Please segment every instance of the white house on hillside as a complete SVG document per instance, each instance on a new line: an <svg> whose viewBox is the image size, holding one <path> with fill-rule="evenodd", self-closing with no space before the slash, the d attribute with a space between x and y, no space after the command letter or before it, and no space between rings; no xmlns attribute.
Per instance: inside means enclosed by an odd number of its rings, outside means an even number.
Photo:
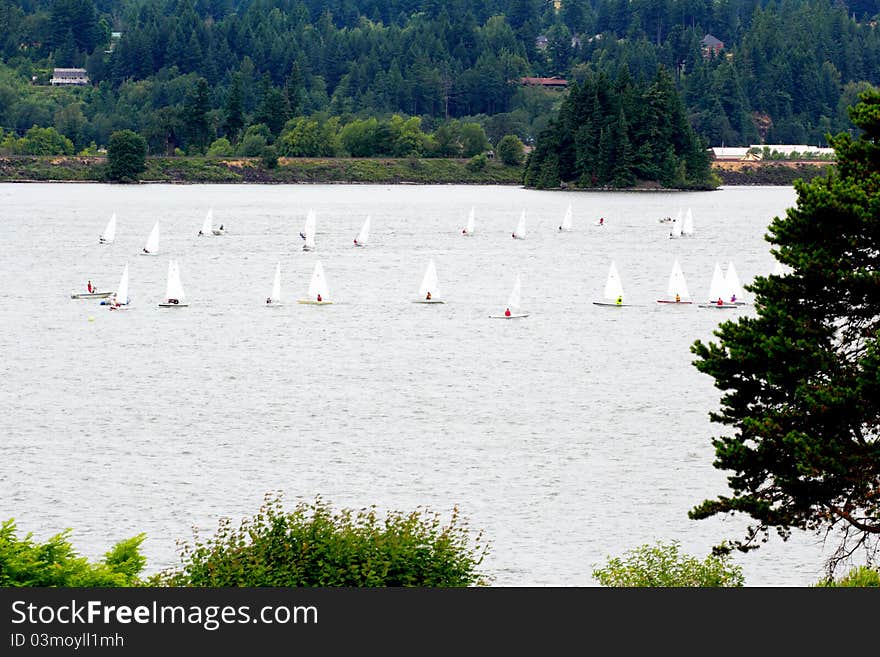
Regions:
<svg viewBox="0 0 880 657"><path fill-rule="evenodd" d="M55 68L53 72L53 76L49 82L53 85L88 85L89 79L85 68Z"/></svg>

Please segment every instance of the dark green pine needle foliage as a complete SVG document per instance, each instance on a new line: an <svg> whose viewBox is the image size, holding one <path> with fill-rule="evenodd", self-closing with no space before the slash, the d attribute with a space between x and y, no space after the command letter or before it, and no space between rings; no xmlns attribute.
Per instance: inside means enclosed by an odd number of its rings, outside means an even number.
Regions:
<svg viewBox="0 0 880 657"><path fill-rule="evenodd" d="M221 521L217 533L204 540L195 537L194 543L181 545L181 566L154 575L146 584L153 586L239 587L456 587L488 584L478 569L488 549L481 535L473 536L456 509L446 525L438 515L419 509L409 513L391 512L381 517L374 508L357 510L335 510L318 497L313 504L300 503L291 511L284 511L280 496L269 494L259 512L236 527L227 519Z"/></svg>
<svg viewBox="0 0 880 657"><path fill-rule="evenodd" d="M591 76L582 84L575 84L564 101L557 116L539 136L535 150L529 155L523 183L528 187L555 188L562 184L583 188L629 188L640 184L681 189L712 189L718 185L718 179L712 174L705 146L689 125L684 106L669 74L661 66L651 82L634 80L624 69L614 80L603 73Z"/></svg>
<svg viewBox="0 0 880 657"><path fill-rule="evenodd" d="M828 562L828 573L862 547L870 559L876 552L880 525L880 255L880 91L868 90L850 110L851 121L863 131L858 140L845 133L829 139L838 157L838 167L825 176L796 184L797 204L772 221L767 238L777 259L791 270L787 275L760 276L747 288L755 294L756 316L723 322L715 332L718 342L693 344L696 368L713 377L722 393L720 410L711 414L712 420L732 429L714 439L716 468L730 472L728 481L732 494L705 501L689 512L694 520L727 513L746 513L753 521L744 538L731 545L743 550L752 549L774 529L785 539L794 528L834 534L836 550Z"/></svg>

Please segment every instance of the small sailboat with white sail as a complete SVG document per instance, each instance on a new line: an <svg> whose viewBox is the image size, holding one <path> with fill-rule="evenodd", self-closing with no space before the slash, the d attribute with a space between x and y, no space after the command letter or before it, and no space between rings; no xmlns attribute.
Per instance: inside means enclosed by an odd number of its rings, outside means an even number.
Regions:
<svg viewBox="0 0 880 657"><path fill-rule="evenodd" d="M329 292L322 262L317 260L310 281L307 298L298 299L298 303L302 304L317 305L329 305L333 303L329 297Z"/></svg>
<svg viewBox="0 0 880 657"><path fill-rule="evenodd" d="M471 206L467 219L465 228L462 229L462 234L466 236L473 236L475 228L475 208Z"/></svg>
<svg viewBox="0 0 880 657"><path fill-rule="evenodd" d="M734 303L730 303L730 293L723 273L720 264L716 261L707 296L709 300L705 303L697 304L702 308L708 308L729 309L739 307Z"/></svg>
<svg viewBox="0 0 880 657"><path fill-rule="evenodd" d="M365 247L368 242L371 223L371 216L368 214L358 234L354 240L354 245L357 247Z"/></svg>
<svg viewBox="0 0 880 657"><path fill-rule="evenodd" d="M156 221L141 252L142 255L158 255L159 241L159 222Z"/></svg>
<svg viewBox="0 0 880 657"><path fill-rule="evenodd" d="M489 315L490 318L510 319L523 318L528 317L529 314L521 311L521 282L520 275L517 274L514 284L508 299L508 303L504 313L495 315Z"/></svg>
<svg viewBox="0 0 880 657"><path fill-rule="evenodd" d="M522 240L526 238L526 219L525 210L523 210L521 214L517 225L512 235L513 238Z"/></svg>
<svg viewBox="0 0 880 657"><path fill-rule="evenodd" d="M111 244L115 241L116 229L116 213L113 213L109 219L107 224L104 230L99 237L99 244Z"/></svg>
<svg viewBox="0 0 880 657"><path fill-rule="evenodd" d="M160 308L177 308L188 307L185 294L180 277L179 266L175 260L170 260L169 265L167 279L166 292L164 300L158 304Z"/></svg>
<svg viewBox="0 0 880 657"><path fill-rule="evenodd" d="M206 215L201 228L198 233L198 236L209 236L213 235L213 210L211 207L208 211Z"/></svg>
<svg viewBox="0 0 880 657"><path fill-rule="evenodd" d="M303 231L299 234L304 240L303 251L313 251L316 247L315 238L316 240L316 215L314 211L310 209L307 214Z"/></svg>
<svg viewBox="0 0 880 657"><path fill-rule="evenodd" d="M692 211L689 207L685 214L681 227L681 236L689 237L694 235L694 224Z"/></svg>
<svg viewBox="0 0 880 657"><path fill-rule="evenodd" d="M593 305L620 307L634 305L628 304L623 301L624 292L621 280L615 263L613 260L610 265L608 274L605 285L603 289L603 299L600 301L593 301Z"/></svg>
<svg viewBox="0 0 880 657"><path fill-rule="evenodd" d="M668 237L671 239L680 238L682 235L682 211L679 209L675 217L670 225L670 231Z"/></svg>
<svg viewBox="0 0 880 657"><path fill-rule="evenodd" d="M129 267L127 262L123 270L117 290L107 302L102 302L107 304L110 310L121 310L130 308L129 289Z"/></svg>
<svg viewBox="0 0 880 657"><path fill-rule="evenodd" d="M270 306L277 306L281 305L281 287L280 283L281 279L281 273L280 262L276 264L276 265L272 287L270 295L266 299L265 305Z"/></svg>
<svg viewBox="0 0 880 657"><path fill-rule="evenodd" d="M745 293L735 267L733 261L730 261L725 276L725 281L728 295L724 300L737 305L746 305Z"/></svg>
<svg viewBox="0 0 880 657"><path fill-rule="evenodd" d="M430 259L423 277L419 290L417 299L413 300L414 303L431 304L439 304L446 303L440 297L438 278L435 265L434 260Z"/></svg>
<svg viewBox="0 0 880 657"><path fill-rule="evenodd" d="M569 202L561 224L558 228L558 232L570 232L572 229L572 206Z"/></svg>
<svg viewBox="0 0 880 657"><path fill-rule="evenodd" d="M684 275L677 258L676 258L673 263L668 282L666 296L665 298L657 300L657 303L670 304L691 304L693 303L687 287Z"/></svg>

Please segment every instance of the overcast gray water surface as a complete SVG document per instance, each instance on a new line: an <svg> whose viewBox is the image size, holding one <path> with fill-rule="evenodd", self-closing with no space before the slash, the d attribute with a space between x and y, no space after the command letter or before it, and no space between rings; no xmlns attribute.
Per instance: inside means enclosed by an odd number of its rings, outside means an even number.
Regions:
<svg viewBox="0 0 880 657"><path fill-rule="evenodd" d="M0 355L0 519L15 518L19 529L41 539L71 526L73 546L94 560L118 540L144 531L148 573L177 563L176 540L213 532L221 515L238 520L257 511L266 492L281 490L288 506L320 496L335 507L409 511L422 506L448 516L453 506L492 543L484 568L496 585L593 586L592 567L645 542L679 540L684 551L703 558L717 540L742 535L745 518L689 520L686 512L705 498L728 493L724 473L713 468L711 438L721 430L707 419L720 394L692 365L691 343L708 339L720 319L751 312L749 308L727 311L658 305L676 256L695 299L706 297L714 264L733 261L744 283L773 271L774 262L764 237L769 221L796 202L793 188L725 188L711 193L616 193L538 192L511 187L318 185L311 186L0 184ZM776 537L758 551L737 557L751 586L806 586L821 577L824 554L815 536L796 533L787 543ZM90 278L100 289L115 289L125 263L129 263L131 310L114 314L94 301L72 300ZM161 310L169 258L177 259L190 307ZM323 262L333 306L300 306L317 258ZM596 307L612 259L619 271L630 308ZM427 262L434 258L445 305L413 305ZM657 220L680 209L694 212L695 236L668 240L668 227ZM521 275L524 320L502 321L488 316L503 311L516 274ZM304 253L299 234L309 208L317 214L317 251ZM196 236L209 206L228 234L204 239ZM283 307L265 308L276 262L281 262ZM160 220L160 253L156 258L138 255L155 220ZM116 243L99 246L98 237L112 212L119 217ZM366 215L372 215L371 243L361 250L352 243ZM527 213L527 240L510 239L522 209ZM573 204L573 233L556 232L568 203ZM473 205L477 234L465 238L460 231Z"/></svg>

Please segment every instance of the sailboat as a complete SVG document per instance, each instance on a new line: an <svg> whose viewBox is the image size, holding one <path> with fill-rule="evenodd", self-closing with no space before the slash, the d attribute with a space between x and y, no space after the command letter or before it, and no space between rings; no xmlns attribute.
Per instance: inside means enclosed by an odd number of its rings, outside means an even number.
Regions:
<svg viewBox="0 0 880 657"><path fill-rule="evenodd" d="M169 265L165 299L157 305L161 308L166 308L187 307L186 299L180 278L179 267L175 260L170 260Z"/></svg>
<svg viewBox="0 0 880 657"><path fill-rule="evenodd" d="M615 306L619 307L633 305L623 303L623 289L620 276L613 260L610 265L607 279L604 288L602 301L593 301L593 304L603 306Z"/></svg>
<svg viewBox="0 0 880 657"><path fill-rule="evenodd" d="M110 244L114 242L116 230L116 213L113 213L110 218L103 232L99 237L99 244Z"/></svg>
<svg viewBox="0 0 880 657"><path fill-rule="evenodd" d="M725 280L728 296L724 297L726 301L739 305L745 305L745 292L742 286L733 262L730 260L725 276Z"/></svg>
<svg viewBox="0 0 880 657"><path fill-rule="evenodd" d="M112 291L98 292L95 287L91 287L91 291L82 293L74 293L70 295L71 299L105 299L112 295Z"/></svg>
<svg viewBox="0 0 880 657"><path fill-rule="evenodd" d="M316 216L314 210L309 210L305 222L303 231L299 234L305 241L303 247L303 251L311 251L315 249Z"/></svg>
<svg viewBox="0 0 880 657"><path fill-rule="evenodd" d="M433 304L440 304L445 303L439 297L438 279L435 266L433 259L430 259L423 278L418 294L418 298L413 301L414 303Z"/></svg>
<svg viewBox="0 0 880 657"><path fill-rule="evenodd" d="M681 236L692 236L694 233L694 228L692 210L688 208L683 221L681 228Z"/></svg>
<svg viewBox="0 0 880 657"><path fill-rule="evenodd" d="M328 305L333 303L329 299L329 293L325 276L322 264L319 259L315 264L308 290L308 297L304 299L299 299L298 303L302 304L321 305Z"/></svg>
<svg viewBox="0 0 880 657"><path fill-rule="evenodd" d="M525 239L526 235L525 214L525 210L523 210L516 228L512 234L513 239Z"/></svg>
<svg viewBox="0 0 880 657"><path fill-rule="evenodd" d="M475 208L471 207L467 220L466 227L462 230L462 234L466 236L473 236L474 232L475 218Z"/></svg>
<svg viewBox="0 0 880 657"><path fill-rule="evenodd" d="M159 222L156 221L141 252L142 255L158 255L159 237Z"/></svg>
<svg viewBox="0 0 880 657"><path fill-rule="evenodd" d="M213 228L212 224L213 216L213 209L209 209L207 213L202 226L198 234L200 236L209 236L213 234Z"/></svg>
<svg viewBox="0 0 880 657"><path fill-rule="evenodd" d="M266 301L266 306L276 306L281 305L280 278L281 274L280 263L277 262L275 270L273 283L271 292Z"/></svg>
<svg viewBox="0 0 880 657"><path fill-rule="evenodd" d="M737 304L725 300L730 298L730 296L725 278L722 272L720 264L716 262L712 277L708 294L708 303L697 304L702 308L716 308L723 309L736 308Z"/></svg>
<svg viewBox="0 0 880 657"><path fill-rule="evenodd" d="M668 236L670 239L677 238L681 237L682 233L682 213L680 208L676 216L673 220L670 226L670 231Z"/></svg>
<svg viewBox="0 0 880 657"><path fill-rule="evenodd" d="M563 218L562 224L559 226L558 230L561 232L570 232L572 229L572 206L573 205L569 204Z"/></svg>
<svg viewBox="0 0 880 657"><path fill-rule="evenodd" d="M102 302L108 306L110 310L120 310L130 308L130 302L128 290L129 284L129 265L126 263L116 291L113 295L113 298L106 302Z"/></svg>
<svg viewBox="0 0 880 657"><path fill-rule="evenodd" d="M358 234L354 240L354 245L358 247L362 247L366 246L368 241L371 221L371 216L368 215L365 220Z"/></svg>
<svg viewBox="0 0 880 657"><path fill-rule="evenodd" d="M692 304L693 302L688 291L684 275L677 258L674 261L668 282L666 298L657 300L658 303L681 304Z"/></svg>
<svg viewBox="0 0 880 657"><path fill-rule="evenodd" d="M521 301L521 280L519 274L517 274L513 288L508 299L508 304L504 313L497 315L490 315L490 318L512 319L528 317L528 313L524 313L520 311Z"/></svg>
<svg viewBox="0 0 880 657"><path fill-rule="evenodd" d="M213 235L217 236L224 235L226 231L223 223L221 223L218 228L213 228L212 231Z"/></svg>

